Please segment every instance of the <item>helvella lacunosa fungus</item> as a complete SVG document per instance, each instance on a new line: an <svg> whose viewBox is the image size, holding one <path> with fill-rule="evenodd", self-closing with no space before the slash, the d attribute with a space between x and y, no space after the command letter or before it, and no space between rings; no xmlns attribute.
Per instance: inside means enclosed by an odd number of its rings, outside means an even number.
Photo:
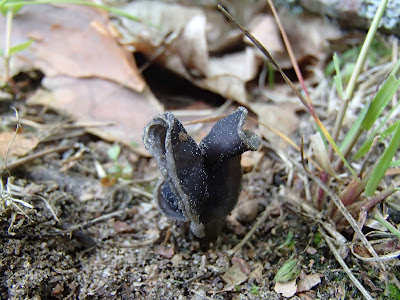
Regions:
<svg viewBox="0 0 400 300"><path fill-rule="evenodd" d="M240 106L234 113L218 121L213 127L210 132L198 145L171 112L166 112L155 116L145 127L143 133L143 141L146 148L157 162L161 172L162 176L154 191L154 196L160 210L169 217L184 222L190 222L191 231L199 238L205 237L205 226L226 217L236 205L241 189L243 175L240 162L242 153L250 150L255 151L260 147L261 139L252 131L243 129L247 114L246 108Z"/></svg>

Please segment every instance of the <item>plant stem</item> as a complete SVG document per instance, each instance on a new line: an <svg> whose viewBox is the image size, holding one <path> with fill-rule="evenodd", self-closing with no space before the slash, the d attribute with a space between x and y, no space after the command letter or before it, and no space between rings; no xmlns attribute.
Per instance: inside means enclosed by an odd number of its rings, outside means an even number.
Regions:
<svg viewBox="0 0 400 300"><path fill-rule="evenodd" d="M399 230L395 227L389 222L385 219L383 215L376 209L374 209L373 213L373 217L389 230L389 231L395 235L399 238L400 238L400 234Z"/></svg>
<svg viewBox="0 0 400 300"><path fill-rule="evenodd" d="M352 98L354 91L356 83L367 58L367 54L377 30L381 19L386 8L387 4L389 0L383 0L380 4L375 15L367 34L359 55L357 59L356 64L351 76L345 92L344 103L343 101L335 127L334 136L340 132L343 122L344 117L347 111L348 103ZM355 144L358 137L353 137L356 139L350 144Z"/></svg>
<svg viewBox="0 0 400 300"><path fill-rule="evenodd" d="M5 72L5 76L4 74L5 79L4 81L5 83L9 81L10 71L10 51L11 45L10 47L11 41L11 37L12 25L13 13L12 9L7 11L6 22L6 32L5 47L4 54Z"/></svg>
<svg viewBox="0 0 400 300"><path fill-rule="evenodd" d="M383 0L380 4L375 15L370 27L359 55L354 69L348 84L345 95L345 99L351 99L353 95L354 89L359 75L363 67L371 44L378 28L381 19L386 8L387 4L389 0Z"/></svg>
<svg viewBox="0 0 400 300"><path fill-rule="evenodd" d="M300 69L295 56L291 45L287 35L285 31L279 16L272 1L268 0L269 5L273 14L280 31L289 56L296 74L300 84L301 84L302 90L303 90L308 104L311 105L311 99L308 92Z"/></svg>

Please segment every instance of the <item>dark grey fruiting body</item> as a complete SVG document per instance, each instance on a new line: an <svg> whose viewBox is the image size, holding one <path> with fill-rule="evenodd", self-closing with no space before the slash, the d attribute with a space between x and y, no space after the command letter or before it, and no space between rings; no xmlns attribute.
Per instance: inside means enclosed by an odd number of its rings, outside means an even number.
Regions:
<svg viewBox="0 0 400 300"><path fill-rule="evenodd" d="M240 155L249 150L256 151L262 142L256 134L248 130L242 130L248 111L243 107L239 107L234 113L216 123L208 135L203 139L199 145L189 136L181 123L169 112L155 116L146 126L143 133L143 143L157 162L163 177L156 186L154 194L159 207L167 216L185 222L190 222L190 228L197 237L205 237L204 225L222 219L233 209L237 202L241 190L242 172L240 164Z"/></svg>

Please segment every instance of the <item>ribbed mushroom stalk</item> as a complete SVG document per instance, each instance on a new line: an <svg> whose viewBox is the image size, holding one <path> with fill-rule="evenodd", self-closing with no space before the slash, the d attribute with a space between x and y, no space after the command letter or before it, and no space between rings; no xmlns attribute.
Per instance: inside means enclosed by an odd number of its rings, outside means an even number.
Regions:
<svg viewBox="0 0 400 300"><path fill-rule="evenodd" d="M190 228L195 235L200 238L205 236L205 225L222 219L229 214L236 204L241 190L242 174L240 163L241 154L249 150L255 151L259 148L261 140L254 132L242 129L246 119L247 111L244 107L239 107L234 113L216 123L209 134L203 139L199 146L187 133L182 124L169 112L155 116L146 126L143 133L143 141L145 146L156 161L161 171L162 177L155 188L154 196L160 210L169 217L186 222L190 222Z"/></svg>

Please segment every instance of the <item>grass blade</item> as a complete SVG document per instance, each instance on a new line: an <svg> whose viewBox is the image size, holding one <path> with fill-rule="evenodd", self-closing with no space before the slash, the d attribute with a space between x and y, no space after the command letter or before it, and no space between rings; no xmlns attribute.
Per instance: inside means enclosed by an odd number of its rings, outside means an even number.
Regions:
<svg viewBox="0 0 400 300"><path fill-rule="evenodd" d="M368 50L369 50L374 38L385 10L387 6L389 0L382 0L379 6L369 29L360 53L357 60L356 65L349 82L348 86L347 86L345 95L346 99L351 99L353 94L356 83L359 75L363 67L367 56Z"/></svg>
<svg viewBox="0 0 400 300"><path fill-rule="evenodd" d="M357 59L356 63L345 92L344 101L343 101L334 127L333 136L336 137L340 132L347 109L348 103L352 98L357 81L365 62L367 55L372 43L386 7L389 0L382 0L377 10L367 34ZM354 145L359 136L354 135L352 140L349 141L350 148L346 147L344 152L345 156L351 149L352 145Z"/></svg>
<svg viewBox="0 0 400 300"><path fill-rule="evenodd" d="M390 75L387 80L380 89L371 102L369 106L365 106L360 113L357 119L352 126L341 143L340 150L346 155L355 142L362 131L370 129L376 120L380 115L396 91L400 86L400 79L396 79L394 75ZM367 152L369 148L362 150L364 154L357 152L355 158L361 157ZM372 134L372 140L374 138L374 134Z"/></svg>
<svg viewBox="0 0 400 300"><path fill-rule="evenodd" d="M368 196L372 196L374 194L386 171L390 165L392 159L397 151L400 144L400 125L398 125L394 134L389 144L372 173L371 177L368 182L364 193Z"/></svg>
<svg viewBox="0 0 400 300"><path fill-rule="evenodd" d="M30 47L33 42L33 40L29 40L27 41L17 45L10 48L10 52L9 53L10 55L14 55L14 54L24 50Z"/></svg>
<svg viewBox="0 0 400 300"><path fill-rule="evenodd" d="M369 133L369 138L365 141L357 152L353 157L353 161L359 159L365 155L369 150L375 137L377 136L379 131L382 127L387 121L387 120L391 114L400 104L400 101L396 106L392 108L392 110L385 119L378 127L376 130L374 130L370 135ZM393 134L400 122L400 119L390 126L385 130L379 134L380 136L379 141L381 141L388 137L388 136Z"/></svg>
<svg viewBox="0 0 400 300"><path fill-rule="evenodd" d="M336 52L335 52L333 56L333 60L336 73L335 77L334 75L334 80L337 92L338 96L343 99L344 95L344 91L343 86L342 77L340 69L340 64L339 59Z"/></svg>
<svg viewBox="0 0 400 300"><path fill-rule="evenodd" d="M368 110L368 106L364 106L355 122L354 122L352 126L342 141L340 145L340 150L344 153L346 148L347 150L355 137L358 133L360 129L361 124Z"/></svg>
<svg viewBox="0 0 400 300"><path fill-rule="evenodd" d="M397 90L400 86L400 80L396 79L395 75L389 75L388 79L385 82L371 102L371 103L360 127L365 130L369 130L383 111L388 103L391 99Z"/></svg>

